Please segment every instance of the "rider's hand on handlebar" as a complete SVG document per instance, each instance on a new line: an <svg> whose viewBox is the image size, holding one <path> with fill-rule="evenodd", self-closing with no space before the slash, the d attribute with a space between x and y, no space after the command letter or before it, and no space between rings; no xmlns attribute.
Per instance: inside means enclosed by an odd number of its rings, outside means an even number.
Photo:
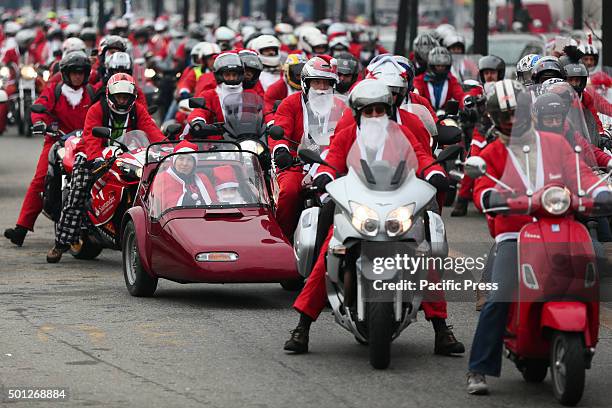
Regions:
<svg viewBox="0 0 612 408"><path fill-rule="evenodd" d="M100 157L95 159L94 159L90 166L92 173L92 174L96 174L106 167L107 163L105 159L104 159Z"/></svg>
<svg viewBox="0 0 612 408"><path fill-rule="evenodd" d="M277 167L282 170L286 169L294 165L294 159L287 148L278 148L274 153L274 162Z"/></svg>
<svg viewBox="0 0 612 408"><path fill-rule="evenodd" d="M439 173L435 173L427 180L430 184L436 188L438 192L445 192L449 190L449 182L447 177L442 174Z"/></svg>
<svg viewBox="0 0 612 408"><path fill-rule="evenodd" d="M594 209L597 213L602 215L605 214L612 214L612 192L608 191L603 191L595 196L593 205Z"/></svg>
<svg viewBox="0 0 612 408"><path fill-rule="evenodd" d="M40 121L38 121L32 125L32 135L35 136L43 136L45 133L47 126L44 122Z"/></svg>
<svg viewBox="0 0 612 408"><path fill-rule="evenodd" d="M495 190L491 190L484 193L482 198L483 208L486 209L491 209L503 207L507 206L507 200L505 196Z"/></svg>
<svg viewBox="0 0 612 408"><path fill-rule="evenodd" d="M190 98L191 95L190 94L188 91L183 91L178 95L178 99L179 101Z"/></svg>
<svg viewBox="0 0 612 408"><path fill-rule="evenodd" d="M318 174L314 179L312 185L320 192L325 192L325 186L332 181L332 179L329 175L325 174Z"/></svg>

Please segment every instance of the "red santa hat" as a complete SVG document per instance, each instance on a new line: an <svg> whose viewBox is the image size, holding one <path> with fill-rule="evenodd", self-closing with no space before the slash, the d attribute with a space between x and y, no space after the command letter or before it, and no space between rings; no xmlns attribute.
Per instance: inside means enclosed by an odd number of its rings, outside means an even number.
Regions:
<svg viewBox="0 0 612 408"><path fill-rule="evenodd" d="M194 152L198 151L198 147L197 145L186 140L183 140L174 147L174 153ZM172 159L174 164L177 158L178 157L182 155L175 155ZM190 155L188 156L193 157L196 162L197 162L197 155L193 154L195 155Z"/></svg>
<svg viewBox="0 0 612 408"><path fill-rule="evenodd" d="M214 168L213 172L215 183L215 187L217 191L219 191L228 188L238 188L239 185L233 168L229 165L224 165Z"/></svg>

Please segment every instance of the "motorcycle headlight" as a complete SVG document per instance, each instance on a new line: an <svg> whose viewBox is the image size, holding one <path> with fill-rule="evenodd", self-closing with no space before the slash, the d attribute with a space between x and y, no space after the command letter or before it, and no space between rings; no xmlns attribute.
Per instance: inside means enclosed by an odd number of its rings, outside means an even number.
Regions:
<svg viewBox="0 0 612 408"><path fill-rule="evenodd" d="M36 70L31 65L27 65L22 67L20 71L21 77L27 80L32 80L36 78L37 74Z"/></svg>
<svg viewBox="0 0 612 408"><path fill-rule="evenodd" d="M148 68L147 67L144 74L147 79L151 79L152 78L156 75L156 71L154 69Z"/></svg>
<svg viewBox="0 0 612 408"><path fill-rule="evenodd" d="M62 159L63 161L65 154L65 149L66 148L62 147L57 150L57 155L61 161Z"/></svg>
<svg viewBox="0 0 612 408"><path fill-rule="evenodd" d="M412 203L405 206L398 207L389 213L386 219L385 224L386 232L389 237L393 237L401 235L408 231L412 227L414 211L416 204Z"/></svg>
<svg viewBox="0 0 612 408"><path fill-rule="evenodd" d="M245 140L241 142L240 141L240 146L243 151L248 151L254 153L258 155L262 154L265 150L265 146L259 142L252 140Z"/></svg>
<svg viewBox="0 0 612 408"><path fill-rule="evenodd" d="M565 213L569 208L571 204L571 197L570 193L567 189L560 187L554 186L556 187L551 187L545 190L541 198L541 203L544 209L549 213L553 215L561 215Z"/></svg>
<svg viewBox="0 0 612 408"><path fill-rule="evenodd" d="M47 82L50 77L50 72L49 70L45 70L44 72L43 70L43 74L42 76L44 81Z"/></svg>
<svg viewBox="0 0 612 408"><path fill-rule="evenodd" d="M352 213L352 225L361 233L367 236L376 236L379 228L379 218L376 212L368 207L352 201L349 201L350 208Z"/></svg>
<svg viewBox="0 0 612 408"><path fill-rule="evenodd" d="M10 70L8 67L4 66L1 68L0 69L0 77L7 79L10 78Z"/></svg>
<svg viewBox="0 0 612 408"><path fill-rule="evenodd" d="M141 178L142 174L142 168L138 166L128 163L121 161L117 161L117 164L124 176L132 178L137 178L137 179Z"/></svg>

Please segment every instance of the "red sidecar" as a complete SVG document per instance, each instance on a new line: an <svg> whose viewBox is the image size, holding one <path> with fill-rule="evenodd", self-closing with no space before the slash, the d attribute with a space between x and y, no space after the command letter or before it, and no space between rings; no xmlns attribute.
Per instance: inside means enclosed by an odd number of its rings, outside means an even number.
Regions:
<svg viewBox="0 0 612 408"><path fill-rule="evenodd" d="M147 152L147 159L134 205L126 214L123 221L123 268L127 289L134 296L151 296L155 291L159 277L182 283L233 283L280 282L285 287L292 287L299 281L293 249L282 233L274 217L268 188L257 155L240 149L236 144L215 142L212 150L210 142L201 144L199 152L172 153L172 145L151 144ZM189 183L173 164L185 153L196 159L195 170Z"/></svg>

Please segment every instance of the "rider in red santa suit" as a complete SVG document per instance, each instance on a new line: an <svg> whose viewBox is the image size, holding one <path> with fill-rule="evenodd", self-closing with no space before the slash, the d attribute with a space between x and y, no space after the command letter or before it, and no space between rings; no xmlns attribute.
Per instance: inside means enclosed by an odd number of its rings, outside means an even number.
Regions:
<svg viewBox="0 0 612 408"><path fill-rule="evenodd" d="M206 104L206 109L197 108L192 111L188 117L188 123L183 132L183 137L188 135L191 127L198 121L208 123L223 122L224 118L222 102L227 95L239 94L243 92L244 67L238 54L234 52L227 52L219 55L215 60L213 67L216 80L218 84L215 89L205 91L197 96L205 98ZM244 90L244 92L253 92L253 90Z"/></svg>
<svg viewBox="0 0 612 408"><path fill-rule="evenodd" d="M197 152L198 146L184 139L174 147L174 153L180 153L172 157L172 166L157 176L155 180L154 195L162 209L166 209L183 206L206 205L217 202L217 196L212 184L205 174L196 172L198 158L197 154L185 154L191 152Z"/></svg>
<svg viewBox="0 0 612 408"><path fill-rule="evenodd" d="M304 114L304 107L307 102L333 94L334 88L338 81L336 60L328 55L320 55L311 59L305 64L301 74L301 84L302 92L293 94L284 99L278 107L274 118L275 124L283 129L285 138L294 142L290 144L287 140L279 140L269 139L269 146L272 150L272 154L278 173L279 194L277 206L276 218L286 237L291 241L299 218L301 203L302 180L304 175L301 167L294 166L294 157L296 153L296 148L301 142L308 121Z"/></svg>
<svg viewBox="0 0 612 408"><path fill-rule="evenodd" d="M349 97L349 103L355 117L355 123L339 131L334 135L325 160L340 173L345 173L347 169L346 161L349 151L358 138L366 144L378 146L380 137L384 136L388 126L394 98L382 81L373 79L365 79L355 86ZM300 314L299 325L291 332L291 337L285 344L285 350L297 353L308 352L309 331L310 323L316 319L325 306L327 300L325 284L326 255L333 230L333 225L322 225L323 230L329 228L314 267L304 287L293 306ZM436 333L435 346L435 354L449 355L464 352L464 345L457 341L452 332L451 328L446 325L446 304L441 293L435 293L437 301L423 302L426 317L432 322ZM421 145L405 127L400 125L399 127L411 144L418 160L419 173L434 162L432 156L422 149ZM320 191L324 191L326 185L332 181L334 172L331 167L320 166L312 184ZM434 165L425 170L425 178L445 178L440 165Z"/></svg>
<svg viewBox="0 0 612 408"><path fill-rule="evenodd" d="M85 203L96 172L101 170L107 165L102 153L107 141L93 136L92 131L94 127L104 126L111 128L111 138L115 139L132 130L140 130L144 132L151 143L165 140L164 136L153 120L145 107L141 103L136 103L137 93L134 79L130 75L123 73L114 74L108 81L106 88L106 97L101 99L88 109L81 141L75 150L76 156L72 172L72 180L60 220L56 226L55 245L47 252L47 263L56 263L60 261L63 253L69 249L70 245L79 242L80 227L85 210Z"/></svg>
<svg viewBox="0 0 612 408"><path fill-rule="evenodd" d="M448 100L453 99L458 101L462 110L464 93L461 86L457 80L450 72L452 61L451 55L447 49L443 47L435 47L428 53L428 68L427 72L417 76L414 81L414 86L420 95L428 99L435 110L442 109Z"/></svg>
<svg viewBox="0 0 612 408"><path fill-rule="evenodd" d="M274 124L274 104L283 100L288 96L301 91L301 73L304 66L307 61L305 57L301 54L289 54L283 66L283 77L271 85L266 91L264 97L264 110L266 123L271 125Z"/></svg>
<svg viewBox="0 0 612 408"><path fill-rule="evenodd" d="M7 229L3 234L16 245L21 246L28 231L33 231L34 224L43 207L41 195L44 190L44 180L47 173L49 151L54 143L58 140L58 135L51 135L46 132L47 126L56 121L60 131L66 134L78 129L82 129L84 125L86 114L92 103L90 92L86 88L91 66L88 58L84 52L75 51L66 55L60 62L60 69L62 76L62 83L54 83L46 87L35 103L46 107L48 113L32 113L32 119L34 132L44 137L44 143L33 178L27 191L22 206L15 228ZM58 87L61 92L56 100L56 91Z"/></svg>
<svg viewBox="0 0 612 408"><path fill-rule="evenodd" d="M19 49L15 36L21 30L21 26L17 23L9 21L4 26L4 33L6 37L0 49L0 63L8 69L9 74L4 85L3 89L6 93L6 98L17 92L16 80L19 67L19 60L20 56ZM6 128L9 104L5 102L0 104L0 136Z"/></svg>

